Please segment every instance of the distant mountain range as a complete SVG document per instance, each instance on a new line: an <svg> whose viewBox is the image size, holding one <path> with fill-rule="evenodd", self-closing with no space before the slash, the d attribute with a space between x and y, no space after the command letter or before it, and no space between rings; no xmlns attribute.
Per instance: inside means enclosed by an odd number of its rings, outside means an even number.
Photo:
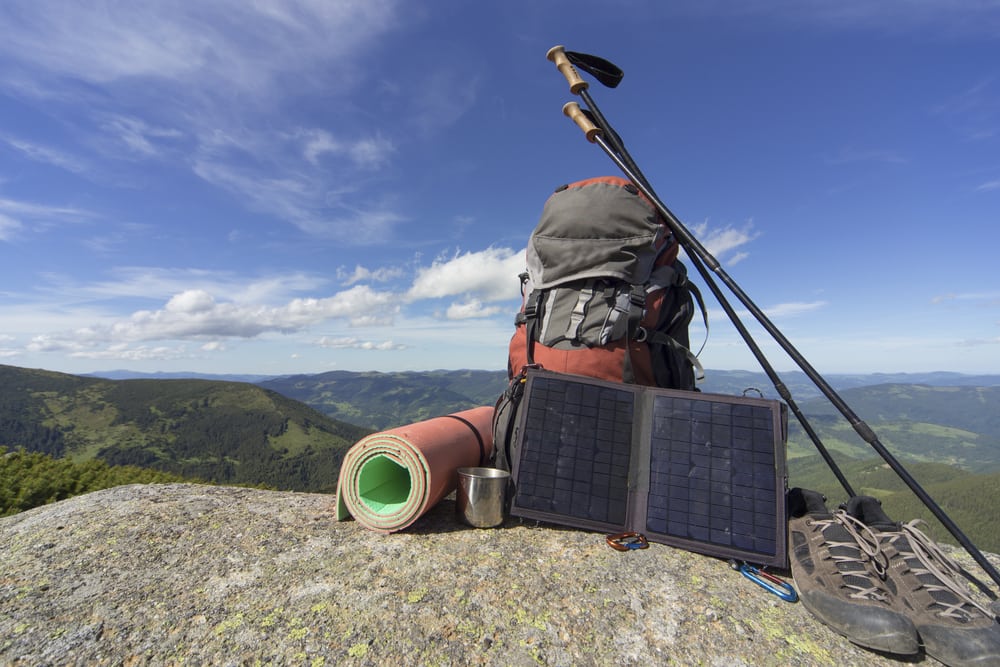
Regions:
<svg viewBox="0 0 1000 667"><path fill-rule="evenodd" d="M394 373L334 371L313 375L300 375L276 378L260 382L261 386L302 402L334 418L377 429L383 429L406 424L475 407L494 404L506 386L506 372L462 370L457 371L401 372Z"/></svg>
<svg viewBox="0 0 1000 667"><path fill-rule="evenodd" d="M99 377L107 379L202 379L260 383L291 378L314 378L332 375L348 376L355 375L436 375L454 373L471 374L475 377L491 377L495 381L502 381L506 374L503 370L466 370L454 371L444 370L382 373L371 371L356 372L348 371L337 371L313 374L277 375L245 374L209 374L194 372L163 372L147 373L125 370L111 370L84 374L83 377ZM933 386L1000 386L1000 374L967 374L938 371L934 372L850 374L828 374L823 377L837 390L881 384L917 384ZM766 392L772 391L770 381L763 372L739 370L707 370L705 381L701 387L703 391L736 394L750 387L758 387ZM781 380L789 387L797 401L821 394L804 372L798 371L780 372Z"/></svg>
<svg viewBox="0 0 1000 667"><path fill-rule="evenodd" d="M495 402L507 383L504 371L358 372L339 371L295 376L221 376L253 379L253 383L200 375L200 379L181 379L176 374L114 380L0 366L0 444L84 460L96 457L111 463L128 463L216 481L268 485L284 489L332 491L344 451L367 433ZM1000 517L991 509L1000 503L1000 375L973 376L950 373L831 375L825 378L955 520L991 550L1000 551ZM898 519L928 516L918 501L801 373L787 373L781 378L857 491L877 495ZM789 484L821 489L834 502L845 494L794 418L790 418L788 449ZM702 390L733 395L754 387L771 399L776 393L762 373L711 370Z"/></svg>
<svg viewBox="0 0 1000 667"><path fill-rule="evenodd" d="M96 377L114 380L137 379L197 379L255 383L265 381L279 376L256 374L210 374L194 372L156 372L150 373L125 370L112 370L85 374L81 377Z"/></svg>
<svg viewBox="0 0 1000 667"><path fill-rule="evenodd" d="M120 370L93 373L89 376L111 379L204 379L255 383L306 403L333 417L375 428L383 428L408 423L437 414L432 406L458 409L493 404L506 386L506 371L481 370L390 372L364 372L336 371L313 374L285 375L217 375L194 373L142 373ZM838 392L854 388L891 384L939 387L1000 387L1000 374L975 375L946 372L917 373L825 374L824 379ZM708 370L700 388L707 392L737 395L756 388L769 398L778 397L765 373L739 370ZM811 380L801 371L780 373L783 382L799 405L822 395Z"/></svg>
<svg viewBox="0 0 1000 667"><path fill-rule="evenodd" d="M913 384L882 384L843 390L839 394L877 434L880 440L895 456L913 461L944 463L977 472L1000 471L1000 386L933 386ZM871 457L871 449L826 399L813 399L799 404L827 448L853 458ZM815 448L793 419L789 437L789 457L815 453Z"/></svg>

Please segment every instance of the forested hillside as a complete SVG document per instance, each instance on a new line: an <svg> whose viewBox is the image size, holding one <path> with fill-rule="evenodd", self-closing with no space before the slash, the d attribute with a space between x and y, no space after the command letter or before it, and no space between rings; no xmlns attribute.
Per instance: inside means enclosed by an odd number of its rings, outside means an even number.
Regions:
<svg viewBox="0 0 1000 667"><path fill-rule="evenodd" d="M277 378L261 382L262 386L309 405L334 418L377 429L385 429L480 406L493 406L506 385L506 372L494 371L461 370L457 371L401 372L396 373L336 371L312 375L300 375Z"/></svg>
<svg viewBox="0 0 1000 667"><path fill-rule="evenodd" d="M82 461L97 458L111 465L133 465L215 482L273 486L281 489L311 491L333 491L344 452L370 430L332 419L307 406L269 390L247 383L200 380L105 380L0 365L0 447L19 448Z"/></svg>
<svg viewBox="0 0 1000 667"><path fill-rule="evenodd" d="M986 473L969 472L946 464L905 461L903 466L945 512L973 541L981 549L1000 554L1000 515L995 511L1000 504L1000 472ZM935 539L954 544L958 543L887 464L880 459L857 460L839 456L838 464L857 494L874 496L881 500L887 513L896 521L907 521L918 518L928 521L929 531ZM815 489L827 496L829 509L833 510L848 497L825 462L818 455L789 460L789 485Z"/></svg>
<svg viewBox="0 0 1000 667"><path fill-rule="evenodd" d="M140 484L182 482L198 482L172 474L134 466L110 466L104 462L96 459L78 463L65 458L57 459L39 452L29 452L23 449L11 451L0 445L0 516L12 515L25 510L85 493L127 484Z"/></svg>
<svg viewBox="0 0 1000 667"><path fill-rule="evenodd" d="M979 387L971 386L938 387L921 385L885 384L844 390L839 394L874 429L880 440L895 456L912 461L944 463L979 472L1000 471L1000 386ZM873 451L826 399L815 399L799 405L827 448L856 459L866 459L873 455ZM790 426L789 457L815 454L816 450L794 419Z"/></svg>
<svg viewBox="0 0 1000 667"><path fill-rule="evenodd" d="M259 386L239 382L173 379L111 380L0 366L0 446L25 449L79 462L95 459L110 465L132 465L210 481L269 486L282 489L333 492L343 453L372 429L387 428L482 405L492 405L507 382L504 371L438 371L422 373L369 373L337 372L269 379ZM853 387L863 376L836 376L830 381L848 386L837 390L950 515L981 547L1000 552L1000 516L990 509L1000 502L1000 387L968 384L968 378L942 374L917 376L930 382L955 381L955 386L899 384ZM881 460L824 398L798 401L858 492L879 496L896 518L932 517ZM790 483L824 491L836 504L844 492L792 417L788 449ZM756 373L714 372L716 389L752 386L761 379ZM951 539L936 528L938 538Z"/></svg>

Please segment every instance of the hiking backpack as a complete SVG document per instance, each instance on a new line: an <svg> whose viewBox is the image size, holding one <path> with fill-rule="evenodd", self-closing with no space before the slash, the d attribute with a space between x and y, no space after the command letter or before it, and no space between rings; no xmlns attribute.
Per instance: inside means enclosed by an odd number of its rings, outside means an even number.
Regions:
<svg viewBox="0 0 1000 667"><path fill-rule="evenodd" d="M696 356L689 349L688 327L694 313L694 299L706 313L698 289L688 281L685 267L677 258L680 247L656 210L630 181L617 177L596 177L560 187L547 199L539 222L530 237L526 255L527 271L521 275L522 307L515 319L515 332L509 344L508 367L509 386L498 402L494 421L495 465L509 470L509 448L526 369L532 366L612 381L694 391L702 370Z"/></svg>

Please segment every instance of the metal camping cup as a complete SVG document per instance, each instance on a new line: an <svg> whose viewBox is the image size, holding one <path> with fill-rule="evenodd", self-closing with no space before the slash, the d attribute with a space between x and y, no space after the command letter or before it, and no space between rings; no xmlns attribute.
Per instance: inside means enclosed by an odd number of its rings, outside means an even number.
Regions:
<svg viewBox="0 0 1000 667"><path fill-rule="evenodd" d="M506 491L510 478L510 473L496 468L476 467L464 467L458 469L458 477L456 513L460 520L474 527L485 528L497 526L503 523L506 500Z"/></svg>

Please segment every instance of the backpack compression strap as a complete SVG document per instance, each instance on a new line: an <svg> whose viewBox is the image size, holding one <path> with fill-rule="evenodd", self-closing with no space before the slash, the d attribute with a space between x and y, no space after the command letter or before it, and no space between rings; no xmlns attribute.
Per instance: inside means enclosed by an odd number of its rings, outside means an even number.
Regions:
<svg viewBox="0 0 1000 667"><path fill-rule="evenodd" d="M623 382L631 384L635 384L635 375L630 352L630 342L639 338L640 323L645 313L646 295L644 285L632 285L629 296L629 310L627 326L627 334L624 347Z"/></svg>
<svg viewBox="0 0 1000 667"><path fill-rule="evenodd" d="M515 325L525 322L526 328L526 359L528 364L534 364L533 351L534 343L539 334L539 321L538 314L544 300L544 295L542 291L536 290L531 293L525 303L524 310L515 317Z"/></svg>
<svg viewBox="0 0 1000 667"><path fill-rule="evenodd" d="M651 331L643 327L639 327L636 333L636 337L651 344L659 344L682 349L696 372L695 377L696 381L704 381L705 373L698 356L707 341L709 325L707 311L703 298L697 286L686 279L680 286L684 287L691 293L698 304L706 331L705 338L698 353L694 353L672 337L661 331Z"/></svg>

